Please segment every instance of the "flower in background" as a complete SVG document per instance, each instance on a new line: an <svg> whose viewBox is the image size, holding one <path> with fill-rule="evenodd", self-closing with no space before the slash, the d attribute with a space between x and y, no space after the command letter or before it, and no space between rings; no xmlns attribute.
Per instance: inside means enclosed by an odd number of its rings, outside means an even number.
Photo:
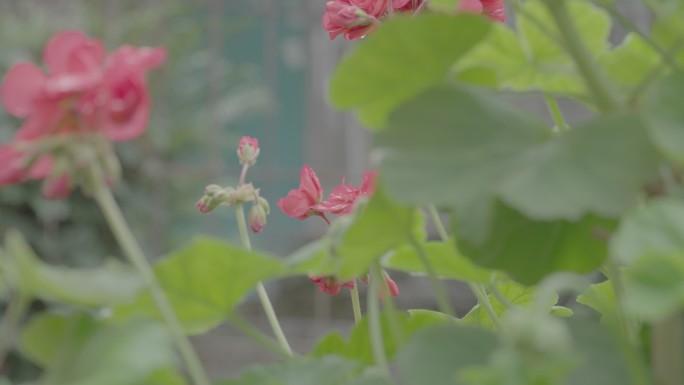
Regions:
<svg viewBox="0 0 684 385"><path fill-rule="evenodd" d="M260 152L258 139L246 136L243 136L239 142L237 153L238 158L241 165L247 165L251 166L255 164Z"/></svg>
<svg viewBox="0 0 684 385"><path fill-rule="evenodd" d="M322 23L323 27L329 34L331 41L341 34L348 40L357 40L367 35L376 27L378 22L377 18L360 7L353 4L351 0L334 0L326 3L326 13L324 14Z"/></svg>
<svg viewBox="0 0 684 385"><path fill-rule="evenodd" d="M503 0L463 0L459 3L458 10L462 12L479 14L482 13L486 15L492 20L500 22L505 22L505 5Z"/></svg>
<svg viewBox="0 0 684 385"><path fill-rule="evenodd" d="M294 189L289 192L286 197L280 199L277 203L278 207L287 215L291 217L303 220L312 215L318 215L325 218L324 214L314 207L322 201L323 193L318 177L311 167L304 165L300 173L300 184L298 189Z"/></svg>
<svg viewBox="0 0 684 385"><path fill-rule="evenodd" d="M332 276L326 276L322 277L310 277L310 280L317 285L320 291L333 296L338 295L342 287L353 288L355 284L353 280L349 281L339 281L336 277Z"/></svg>
<svg viewBox="0 0 684 385"><path fill-rule="evenodd" d="M0 99L8 113L25 120L11 142L0 147L0 157L3 161L4 170L0 173L0 185L20 183L28 179L44 179L43 192L46 197L61 198L68 196L71 189L73 163L87 164L95 158L83 159L83 148L76 148L78 141L60 140L59 145L71 151L61 151L59 160L54 149L36 150L43 139L65 139L73 135L93 133L113 141L122 141L132 139L143 133L148 123L150 106L150 98L147 88L147 71L161 65L166 60L166 51L162 48L141 48L124 46L108 55L101 42L75 30L68 30L57 34L47 43L43 55L46 71L32 63L22 62L15 65L5 74L0 90ZM63 157L65 152L72 157L68 160ZM112 154L97 155L104 159Z"/></svg>

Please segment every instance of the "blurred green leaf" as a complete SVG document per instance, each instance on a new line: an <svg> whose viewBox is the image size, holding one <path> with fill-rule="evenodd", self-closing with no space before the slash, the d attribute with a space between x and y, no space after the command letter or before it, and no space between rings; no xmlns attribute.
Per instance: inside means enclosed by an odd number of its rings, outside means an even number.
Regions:
<svg viewBox="0 0 684 385"><path fill-rule="evenodd" d="M625 269L624 288L625 294L624 299L625 311L645 321L658 321L684 308L684 254L678 253L676 254L660 254L644 255L632 265Z"/></svg>
<svg viewBox="0 0 684 385"><path fill-rule="evenodd" d="M27 295L32 295L48 301L59 301L74 305L91 306L104 306L129 301L143 286L142 280L129 269L122 266L106 265L96 269L78 269L59 267L48 265L40 261L21 234L15 231L9 231L6 236L6 244L7 252L5 257L7 264L4 269L16 282L11 282Z"/></svg>
<svg viewBox="0 0 684 385"><path fill-rule="evenodd" d="M138 321L115 325L100 323L85 315L64 316L52 314L43 314L33 318L21 336L20 347L25 354L46 369L46 381L52 385L127 385L141 383L156 371L168 368L176 363L176 358L166 329L156 323Z"/></svg>
<svg viewBox="0 0 684 385"><path fill-rule="evenodd" d="M632 264L643 256L652 255L681 255L684 259L684 202L678 199L659 199L650 201L642 207L634 209L623 218L618 229L610 239L610 252L612 257L628 265Z"/></svg>
<svg viewBox="0 0 684 385"><path fill-rule="evenodd" d="M368 368L362 373L358 376L347 382L343 385L395 385L395 383L388 374L383 373L380 369L376 368Z"/></svg>
<svg viewBox="0 0 684 385"><path fill-rule="evenodd" d="M661 61L659 54L640 36L633 33L628 33L620 45L608 53L599 57L599 64L605 68L605 73L619 84L625 86L638 86ZM624 64L629 62L629 66Z"/></svg>
<svg viewBox="0 0 684 385"><path fill-rule="evenodd" d="M334 356L328 356L319 358L304 357L292 359L282 363L254 366L248 369L237 379L218 382L216 385L345 385L352 377L359 367L358 363Z"/></svg>
<svg viewBox="0 0 684 385"><path fill-rule="evenodd" d="M337 332L332 332L323 337L309 355L316 357L321 357L332 354L359 361L365 366L373 365L375 361L372 351L368 323L368 318L364 317L359 323L354 326L347 341ZM412 335L422 329L435 324L449 321L448 316L441 317L437 314L426 314L419 312L412 311L408 313L395 313L393 319L387 311L381 315L382 334L385 352L389 360L393 359L395 354Z"/></svg>
<svg viewBox="0 0 684 385"><path fill-rule="evenodd" d="M680 106L680 102L684 97L684 73L676 72L662 79L650 90L646 96L646 102L645 115L648 125L649 131L655 143L666 155L679 164L684 164L684 110Z"/></svg>
<svg viewBox="0 0 684 385"><path fill-rule="evenodd" d="M502 316L506 311L509 306L524 306L531 305L536 293L536 287L524 286L502 276L498 276L494 284L499 294L504 297L507 303L502 302L498 295L489 294L488 297L493 309L498 316ZM494 328L494 324L483 307L478 302L460 321L465 325L475 325L490 328ZM548 307L550 312L558 300L558 296L554 294L545 305Z"/></svg>
<svg viewBox="0 0 684 385"><path fill-rule="evenodd" d="M484 283L488 282L491 272L475 265L469 260L463 256L457 253L453 241L444 242L430 241L423 243L423 247L427 255L429 261L437 275L443 278L455 279L459 280ZM383 266L392 269L413 273L427 274L426 269L414 247L410 245L404 245L393 252L384 261Z"/></svg>
<svg viewBox="0 0 684 385"><path fill-rule="evenodd" d="M577 302L588 306L598 312L602 317L602 321L607 322L612 325L616 325L618 312L616 300L614 291L610 281L607 280L597 284L590 285L588 289L581 295L577 297Z"/></svg>
<svg viewBox="0 0 684 385"><path fill-rule="evenodd" d="M462 369L473 365L484 364L497 344L497 337L483 329L445 324L430 327L414 335L408 343L398 354L396 363L398 372L403 384L408 385L466 385L457 378L457 373Z"/></svg>
<svg viewBox="0 0 684 385"><path fill-rule="evenodd" d="M607 254L607 247L605 239L615 225L613 221L590 216L585 217L577 221L533 221L512 208L500 203L495 203L484 212L472 214L486 219L476 226L470 227L470 223L480 221L465 214L456 214L454 226L459 242L460 251L478 265L507 271L515 280L528 285L535 284L551 272L560 271L569 271L579 273L588 273L600 266Z"/></svg>
<svg viewBox="0 0 684 385"><path fill-rule="evenodd" d="M154 271L185 331L192 334L202 333L222 323L237 304L254 288L257 283L283 274L285 270L283 264L276 260L255 252L250 252L219 240L201 237L195 240L187 246L170 254L155 265ZM115 310L115 317L126 318L138 315L153 315L160 317L149 293L144 292L133 303L120 305Z"/></svg>
<svg viewBox="0 0 684 385"><path fill-rule="evenodd" d="M337 108L358 108L361 121L375 130L384 127L388 115L397 105L433 85L442 83L455 61L478 43L488 32L490 24L483 19L473 15L421 15L413 17L397 16L385 22L339 65L331 81L331 101Z"/></svg>
<svg viewBox="0 0 684 385"><path fill-rule="evenodd" d="M407 241L407 237L411 234L421 241L424 237L424 219L421 213L413 208L399 205L393 202L382 190L378 189L365 207L360 207L353 223L344 234L339 244L332 244L332 252L339 260L333 260L334 265L339 263L339 276L344 279L349 278L366 273L373 262L392 249L399 246Z"/></svg>
<svg viewBox="0 0 684 385"><path fill-rule="evenodd" d="M544 220L563 219L576 221L587 214L616 218L636 202L644 186L658 177L659 155L647 136L645 127L640 117L634 114L600 117L555 137L535 150L528 153L524 163L505 180L502 187L502 199L530 218Z"/></svg>
<svg viewBox="0 0 684 385"><path fill-rule="evenodd" d="M383 156L380 168L381 183L389 194L400 202L418 205L434 203L438 205L452 207L457 210L467 208L476 200L486 199L495 193L502 180L518 168L525 152L549 136L549 131L543 123L508 105L495 95L463 87L443 86L429 89L398 108L391 116L388 129L379 134L376 141L379 151Z"/></svg>

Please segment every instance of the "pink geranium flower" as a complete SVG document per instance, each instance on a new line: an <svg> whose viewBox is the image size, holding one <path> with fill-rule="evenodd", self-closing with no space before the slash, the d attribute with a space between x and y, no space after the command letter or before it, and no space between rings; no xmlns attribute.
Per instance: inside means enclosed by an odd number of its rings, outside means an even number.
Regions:
<svg viewBox="0 0 684 385"><path fill-rule="evenodd" d="M323 27L329 34L331 40L335 39L338 35L343 34L347 40L356 40L365 36L373 30L377 24L377 19L373 16L358 6L353 4L351 0L334 0L326 3L326 13L324 14L322 23Z"/></svg>
<svg viewBox="0 0 684 385"><path fill-rule="evenodd" d="M505 5L503 0L461 0L458 10L462 12L481 14L482 13L486 15L492 20L500 22L505 22Z"/></svg>
<svg viewBox="0 0 684 385"><path fill-rule="evenodd" d="M8 160L6 169L0 173L0 184L19 183L27 179L47 179L43 187L44 196L59 198L67 196L70 190L69 178L66 171L61 175L53 175L53 160L50 154L42 154L37 160L25 150L32 143L44 137L82 133L98 133L114 141L130 140L143 133L148 123L150 104L146 75L148 70L159 66L165 61L166 51L161 48L140 48L125 46L108 55L101 42L75 30L69 30L57 34L47 43L43 55L46 71L31 63L25 62L18 63L7 72L0 87L0 99L6 110L13 116L25 119L13 141L0 149L0 158Z"/></svg>
<svg viewBox="0 0 684 385"><path fill-rule="evenodd" d="M278 207L288 216L299 219L305 219L312 215L317 215L323 216L325 215L313 207L322 201L323 192L318 177L311 167L304 165L300 173L300 184L298 189L294 189L289 192L286 197L280 199L277 203Z"/></svg>
<svg viewBox="0 0 684 385"><path fill-rule="evenodd" d="M320 277L310 277L310 280L317 285L320 291L333 296L338 295L342 287L353 288L355 284L353 280L349 281L339 281L336 277L332 276L324 276Z"/></svg>
<svg viewBox="0 0 684 385"><path fill-rule="evenodd" d="M350 185L345 184L344 179L341 185L334 188L326 201L316 205L313 208L321 212L328 212L334 214L348 214L352 212L357 201L361 197L371 196L374 191L375 185L376 172L365 172L363 175L363 182L360 188Z"/></svg>

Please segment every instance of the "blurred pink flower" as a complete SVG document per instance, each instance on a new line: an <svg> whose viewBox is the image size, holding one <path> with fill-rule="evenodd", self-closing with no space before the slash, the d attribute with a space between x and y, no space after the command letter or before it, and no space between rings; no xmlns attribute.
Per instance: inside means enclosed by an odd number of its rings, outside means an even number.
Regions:
<svg viewBox="0 0 684 385"><path fill-rule="evenodd" d="M67 30L54 35L46 45L43 56L47 72L32 63L22 62L15 65L6 73L0 88L0 99L6 110L13 116L25 119L11 143L0 148L0 159L7 160L6 167L0 174L0 185L22 182L27 179L47 179L43 187L44 196L62 198L70 193L69 175L53 175L53 159L48 155L43 155L29 163L27 159L30 155L21 150L42 137L90 132L99 133L112 140L119 141L131 139L144 132L149 118L150 99L147 88L146 71L163 64L167 52L161 48L139 48L123 46L108 56L101 42L75 30Z"/></svg>
<svg viewBox="0 0 684 385"><path fill-rule="evenodd" d="M473 13L483 13L493 20L500 22L505 22L505 5L503 0L462 0L459 5L458 10L462 12Z"/></svg>
<svg viewBox="0 0 684 385"><path fill-rule="evenodd" d="M323 212L328 212L334 214L348 214L352 212L355 204L360 197L369 196L374 192L375 184L376 172L365 172L363 175L363 182L360 188L350 185L346 185L343 179L342 184L334 188L330 194L327 200L316 205L314 209Z"/></svg>
<svg viewBox="0 0 684 385"><path fill-rule="evenodd" d="M324 215L313 207L322 200L323 192L318 178L314 171L308 165L304 165L300 173L300 184L298 189L294 189L289 192L286 197L281 198L277 203L278 207L288 216L299 219L305 219L312 215L320 215L324 217Z"/></svg>
<svg viewBox="0 0 684 385"><path fill-rule="evenodd" d="M338 35L343 34L347 40L356 40L365 36L369 33L376 27L377 19L368 12L353 3L352 0L334 0L326 2L326 13L324 14L322 23L323 27L329 34L331 40L335 39Z"/></svg>
<svg viewBox="0 0 684 385"><path fill-rule="evenodd" d="M342 287L353 288L355 284L353 280L347 281L339 281L336 277L332 276L325 276L321 277L310 277L310 280L318 286L320 291L328 294L332 296L339 294Z"/></svg>

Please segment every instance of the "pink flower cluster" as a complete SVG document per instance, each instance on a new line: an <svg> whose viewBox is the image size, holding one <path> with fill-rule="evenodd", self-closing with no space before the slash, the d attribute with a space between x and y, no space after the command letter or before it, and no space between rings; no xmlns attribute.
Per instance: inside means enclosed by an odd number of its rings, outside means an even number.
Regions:
<svg viewBox="0 0 684 385"><path fill-rule="evenodd" d="M0 146L0 161L3 165L0 175L0 185L18 183L28 179L45 179L53 172L53 159L49 156L44 156L28 165L29 154L22 150L26 145L46 137L83 133L98 133L113 141L123 141L132 139L142 134L147 126L151 101L147 86L147 71L160 66L166 60L166 51L162 48L142 48L123 46L108 54L102 43L74 30L68 30L54 35L44 49L43 58L47 71L29 62L22 62L13 66L5 76L0 89L0 98L7 112L16 117L24 119L24 123L15 135L12 143ZM52 178L55 182L43 191L49 197L64 197L70 193L67 174L60 178Z"/></svg>
<svg viewBox="0 0 684 385"><path fill-rule="evenodd" d="M392 13L407 13L416 12L423 8L425 0L334 0L326 2L326 11L323 17L322 26L329 34L331 40L343 34L346 40L357 40L364 37L373 31L379 24L382 19ZM505 8L503 0L461 0L457 11L470 13L485 14L494 21L505 22Z"/></svg>
<svg viewBox="0 0 684 385"><path fill-rule="evenodd" d="M422 4L424 0L334 0L326 2L326 12L323 17L323 27L329 33L331 41L342 33L347 40L356 40L365 36L374 30L384 16L391 12L412 12L419 8Z"/></svg>
<svg viewBox="0 0 684 385"><path fill-rule="evenodd" d="M376 172L364 172L362 185L358 188L352 185L346 185L344 179L341 185L334 188L329 196L327 201L322 201L323 197L323 190L316 174L312 168L305 164L300 173L300 184L298 189L294 189L289 192L286 197L280 199L277 203L278 207L288 216L299 219L305 219L313 215L322 217L327 221L326 213L345 215L351 213L357 201L360 197L369 196L374 192Z"/></svg>
<svg viewBox="0 0 684 385"><path fill-rule="evenodd" d="M361 197L370 197L375 189L376 172L365 172L362 177L363 181L360 187L345 183L344 178L341 184L333 189L326 201L322 201L324 193L317 175L311 167L304 165L300 173L300 186L296 189L290 190L286 197L280 199L277 203L278 207L287 215L297 219L304 220L311 216L319 216L329 223L326 213L341 215L350 214ZM333 276L314 276L309 279L319 287L320 291L332 295L337 295L342 287L353 288L355 284L354 280L342 281ZM392 296L397 296L399 292L397 285L389 276L385 275L386 284Z"/></svg>

